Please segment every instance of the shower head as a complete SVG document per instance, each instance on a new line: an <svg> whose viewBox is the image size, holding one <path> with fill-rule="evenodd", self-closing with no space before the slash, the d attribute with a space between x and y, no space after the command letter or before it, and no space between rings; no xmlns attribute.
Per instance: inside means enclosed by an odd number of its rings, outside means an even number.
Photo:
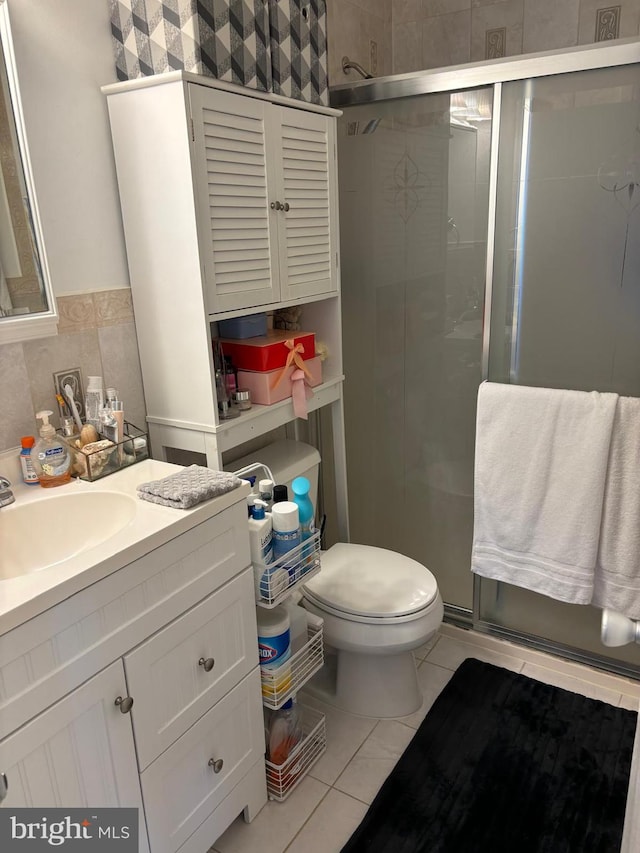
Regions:
<svg viewBox="0 0 640 853"><path fill-rule="evenodd" d="M351 69L356 71L365 79L372 79L373 75L365 70L362 65L354 61L349 60L348 56L343 56L342 61L342 69L345 74L348 74Z"/></svg>

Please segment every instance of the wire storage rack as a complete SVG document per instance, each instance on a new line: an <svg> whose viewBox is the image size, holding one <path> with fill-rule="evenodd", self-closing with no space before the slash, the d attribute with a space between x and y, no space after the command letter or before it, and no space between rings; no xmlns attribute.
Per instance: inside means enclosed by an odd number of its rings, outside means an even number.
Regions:
<svg viewBox="0 0 640 853"><path fill-rule="evenodd" d="M307 581L320 570L320 551L321 531L316 529L310 537L278 559L270 563L253 562L257 606L272 608L283 602L297 586ZM234 472L239 478L262 477L274 481L273 475L269 467L257 461Z"/></svg>
<svg viewBox="0 0 640 853"><path fill-rule="evenodd" d="M262 701L267 715L280 709L289 698L294 698L299 690L324 665L323 619L305 611L307 622L307 638L305 643L276 669L261 668ZM277 606L290 597L295 588L320 571L320 546L322 531L316 529L307 539L276 561L266 564L254 561L253 565L257 606L269 609ZM326 729L325 716L316 710L298 703L303 736L284 762L278 766L265 757L268 799L282 802L289 796L326 749ZM270 468L259 461L234 472L240 478L268 479L275 482Z"/></svg>
<svg viewBox="0 0 640 853"><path fill-rule="evenodd" d="M261 673L263 705L274 710L278 709L290 698L323 666L324 660L323 633L323 619L305 611L307 622L307 640L304 645L280 666L273 668L262 668Z"/></svg>
<svg viewBox="0 0 640 853"><path fill-rule="evenodd" d="M277 765L266 759L267 790L269 799L282 802L287 798L326 749L326 728L324 715L308 706L299 705L303 734L303 738L290 754L283 764Z"/></svg>
<svg viewBox="0 0 640 853"><path fill-rule="evenodd" d="M269 609L275 607L287 598L296 587L305 582L320 571L320 540L321 534L319 530L315 530L311 536L279 559L268 564L253 562L257 605Z"/></svg>

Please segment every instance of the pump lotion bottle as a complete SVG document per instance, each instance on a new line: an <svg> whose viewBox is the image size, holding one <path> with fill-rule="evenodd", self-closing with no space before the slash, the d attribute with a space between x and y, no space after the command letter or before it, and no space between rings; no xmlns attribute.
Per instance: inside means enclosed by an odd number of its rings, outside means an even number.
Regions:
<svg viewBox="0 0 640 853"><path fill-rule="evenodd" d="M42 487L54 487L68 483L71 478L70 474L72 462L72 456L69 448L57 435L54 427L49 422L49 418L53 413L49 411L42 411L37 413L36 418L42 419L43 424L39 431L40 439L33 448L31 456Z"/></svg>

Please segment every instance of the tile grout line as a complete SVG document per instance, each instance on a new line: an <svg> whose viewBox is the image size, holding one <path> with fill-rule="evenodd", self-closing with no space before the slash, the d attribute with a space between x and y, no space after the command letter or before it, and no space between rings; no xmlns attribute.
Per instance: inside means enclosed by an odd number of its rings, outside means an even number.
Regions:
<svg viewBox="0 0 640 853"><path fill-rule="evenodd" d="M283 853L290 849L291 846L295 841L306 826L312 817L328 795L332 788L327 785L327 789L316 805L311 811L299 829L294 835L290 842L284 847Z"/></svg>

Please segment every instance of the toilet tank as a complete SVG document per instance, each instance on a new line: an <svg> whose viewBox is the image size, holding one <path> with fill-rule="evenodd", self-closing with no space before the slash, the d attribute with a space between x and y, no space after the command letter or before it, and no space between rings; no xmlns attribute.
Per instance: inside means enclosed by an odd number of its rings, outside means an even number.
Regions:
<svg viewBox="0 0 640 853"><path fill-rule="evenodd" d="M317 449L308 444L289 439L284 439L270 444L258 449L226 466L230 470L238 470L250 464L259 462L267 466L272 472L275 484L286 484L289 490L289 500L292 496L291 483L298 476L305 476L310 482L310 497L314 507L317 507L317 499L320 455Z"/></svg>

